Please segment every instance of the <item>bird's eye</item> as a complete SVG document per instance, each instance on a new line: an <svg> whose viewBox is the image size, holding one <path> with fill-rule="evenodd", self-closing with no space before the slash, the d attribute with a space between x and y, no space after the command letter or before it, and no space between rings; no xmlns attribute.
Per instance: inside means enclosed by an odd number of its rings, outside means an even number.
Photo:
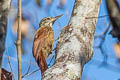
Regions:
<svg viewBox="0 0 120 80"><path fill-rule="evenodd" d="M47 20L50 20L50 17L48 17Z"/></svg>

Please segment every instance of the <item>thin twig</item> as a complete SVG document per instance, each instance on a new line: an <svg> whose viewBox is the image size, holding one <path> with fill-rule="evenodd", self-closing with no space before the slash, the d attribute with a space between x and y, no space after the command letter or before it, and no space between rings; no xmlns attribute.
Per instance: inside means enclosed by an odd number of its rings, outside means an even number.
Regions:
<svg viewBox="0 0 120 80"><path fill-rule="evenodd" d="M8 59L8 64L9 64L12 75L13 79L15 80L14 74L13 73L12 66L10 62L10 59L8 53L8 49L6 47L6 51Z"/></svg>
<svg viewBox="0 0 120 80"><path fill-rule="evenodd" d="M18 80L21 80L21 0L18 0L18 23L17 36L16 46L17 50L18 64Z"/></svg>
<svg viewBox="0 0 120 80"><path fill-rule="evenodd" d="M9 56L10 62L12 60L16 62L17 62L17 59L13 57ZM26 60L22 60L22 63L27 64L28 64L30 63ZM32 62L31 61L32 66L36 66L36 63ZM4 58L7 58L7 55L4 55Z"/></svg>
<svg viewBox="0 0 120 80"><path fill-rule="evenodd" d="M92 17L87 17L84 19L88 19L99 18L109 17L109 15L102 15L104 16Z"/></svg>
<svg viewBox="0 0 120 80"><path fill-rule="evenodd" d="M120 73L120 67L118 67L110 63L107 63L107 65L106 63L104 67L103 65L103 68L108 69L108 70ZM96 66L101 64L102 62L102 61L95 59L92 60L90 65L96 65Z"/></svg>
<svg viewBox="0 0 120 80"><path fill-rule="evenodd" d="M26 73L27 75L29 73L31 66L31 62L30 60L30 64Z"/></svg>
<svg viewBox="0 0 120 80"><path fill-rule="evenodd" d="M104 58L103 62L100 66L104 64L107 64L108 55L106 53L103 47L106 37L108 31L109 31L111 23L110 22L108 26L102 34L98 36L95 36L95 40L97 38L101 38L100 44L98 46L94 46L94 48L99 48L101 52L104 57Z"/></svg>
<svg viewBox="0 0 120 80"><path fill-rule="evenodd" d="M29 76L40 70L41 69L36 69L36 70L28 74L22 76L22 78Z"/></svg>
<svg viewBox="0 0 120 80"><path fill-rule="evenodd" d="M97 38L102 38L103 40L106 36L106 35L110 28L111 22L108 24L108 26L102 34L98 35L95 36L95 40Z"/></svg>
<svg viewBox="0 0 120 80"><path fill-rule="evenodd" d="M28 74L30 70L31 66L31 60L27 71L23 76Z"/></svg>

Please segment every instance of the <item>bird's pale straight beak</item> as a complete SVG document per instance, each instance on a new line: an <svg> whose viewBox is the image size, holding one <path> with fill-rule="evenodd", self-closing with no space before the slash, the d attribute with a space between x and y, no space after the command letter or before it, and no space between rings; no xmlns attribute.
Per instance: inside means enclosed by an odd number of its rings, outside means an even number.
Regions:
<svg viewBox="0 0 120 80"><path fill-rule="evenodd" d="M53 23L62 16L64 15L62 14L58 16L52 18L52 21Z"/></svg>

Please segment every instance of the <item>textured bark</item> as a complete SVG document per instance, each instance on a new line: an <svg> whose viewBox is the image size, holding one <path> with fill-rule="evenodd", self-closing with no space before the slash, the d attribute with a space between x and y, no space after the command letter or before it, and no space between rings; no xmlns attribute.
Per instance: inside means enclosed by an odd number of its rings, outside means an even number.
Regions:
<svg viewBox="0 0 120 80"><path fill-rule="evenodd" d="M5 41L6 33L8 18L8 10L9 12L11 0L0 0L0 74L1 74L1 70L2 60L3 53L5 49ZM1 80L1 75L0 76L0 80Z"/></svg>
<svg viewBox="0 0 120 80"><path fill-rule="evenodd" d="M96 27L96 19L86 19L86 17L94 17L98 16L99 7L101 2L101 0L76 0L74 6L73 10L72 15L68 24L62 31L59 39L58 42L56 50L56 61L54 65L44 73L43 78L43 80L76 80L80 80L81 78L83 68L85 64L86 63L90 60L93 54L93 47L92 49L93 44L94 34Z"/></svg>

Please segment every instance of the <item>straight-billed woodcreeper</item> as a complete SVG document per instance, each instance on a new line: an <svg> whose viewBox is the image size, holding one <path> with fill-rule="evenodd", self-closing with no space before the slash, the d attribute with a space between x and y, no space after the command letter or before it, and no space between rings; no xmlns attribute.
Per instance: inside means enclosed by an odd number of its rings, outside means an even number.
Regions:
<svg viewBox="0 0 120 80"><path fill-rule="evenodd" d="M33 56L34 56L37 63L40 68L42 73L44 73L48 68L48 66L46 62L46 59L52 51L53 50L54 38L54 33L52 27L52 26L56 20L62 16L63 15L58 15L60 16L52 17L47 17L42 19L40 23L39 28L35 34L33 45Z"/></svg>

